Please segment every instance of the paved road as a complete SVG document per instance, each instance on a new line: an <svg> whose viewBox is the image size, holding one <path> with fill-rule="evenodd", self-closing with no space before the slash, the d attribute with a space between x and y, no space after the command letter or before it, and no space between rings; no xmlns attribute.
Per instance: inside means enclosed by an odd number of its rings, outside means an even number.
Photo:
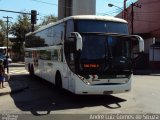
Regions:
<svg viewBox="0 0 160 120"><path fill-rule="evenodd" d="M77 96L67 92L66 91L60 92L55 89L53 85L38 78L31 78L25 70L23 66L13 66L9 68L12 75L12 79L16 79L24 82L28 84L29 88L23 91L9 95L0 96L0 113L27 114L35 115L36 116L40 115L57 114L96 114L129 113L135 113L139 114L152 113L160 113L160 86L159 88L160 82L160 75L152 75L134 76L132 87L132 91L128 93L124 93L120 94L104 96Z"/></svg>

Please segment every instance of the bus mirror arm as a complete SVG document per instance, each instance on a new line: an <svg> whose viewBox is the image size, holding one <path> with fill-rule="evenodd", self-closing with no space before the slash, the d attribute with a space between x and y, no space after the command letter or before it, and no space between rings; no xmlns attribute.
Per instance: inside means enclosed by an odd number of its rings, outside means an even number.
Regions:
<svg viewBox="0 0 160 120"><path fill-rule="evenodd" d="M142 53L144 52L144 41L141 37L137 40L139 40L139 52Z"/></svg>
<svg viewBox="0 0 160 120"><path fill-rule="evenodd" d="M135 37L138 41L139 45L139 53L143 53L144 51L144 42L143 38L138 35L131 35L131 37Z"/></svg>
<svg viewBox="0 0 160 120"><path fill-rule="evenodd" d="M77 32L71 32L71 38L72 36L76 38L76 50L78 51L82 51L83 44L82 40L82 36Z"/></svg>

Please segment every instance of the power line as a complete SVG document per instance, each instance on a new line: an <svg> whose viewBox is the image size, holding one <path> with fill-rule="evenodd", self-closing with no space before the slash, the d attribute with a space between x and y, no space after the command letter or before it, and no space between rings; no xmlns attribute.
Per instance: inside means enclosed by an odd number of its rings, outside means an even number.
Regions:
<svg viewBox="0 0 160 120"><path fill-rule="evenodd" d="M30 0L33 1L40 3L51 5L57 6L58 7L59 6L65 8L69 8L69 9L73 8L73 7L61 5L59 3L59 5L52 3L42 1L38 0ZM88 11L90 10L80 9L79 10L84 11Z"/></svg>
<svg viewBox="0 0 160 120"><path fill-rule="evenodd" d="M108 0L109 2L113 2L113 1L117 3L124 3L116 0Z"/></svg>
<svg viewBox="0 0 160 120"><path fill-rule="evenodd" d="M116 13L120 12L119 11L119 9L114 10L103 13L99 13L99 14L104 15Z"/></svg>
<svg viewBox="0 0 160 120"><path fill-rule="evenodd" d="M55 4L51 3L38 0L31 0L39 3L47 4L51 5L58 6L65 8L69 8L70 9L74 7L60 5ZM80 9L79 10L84 11L88 11L90 10Z"/></svg>
<svg viewBox="0 0 160 120"><path fill-rule="evenodd" d="M73 7L67 6L59 5L51 3L38 0L30 0L33 1L40 3L51 5L57 6L58 8L58 6L66 8L71 8Z"/></svg>
<svg viewBox="0 0 160 120"><path fill-rule="evenodd" d="M0 11L5 12L17 13L24 14L29 14L30 15L32 13L20 12L8 10L1 10L0 8Z"/></svg>
<svg viewBox="0 0 160 120"><path fill-rule="evenodd" d="M46 4L50 5L59 6L57 4L46 2L38 0L31 0L33 1Z"/></svg>
<svg viewBox="0 0 160 120"><path fill-rule="evenodd" d="M133 3L137 2L139 0L129 0L131 1L127 1L127 7L128 7Z"/></svg>
<svg viewBox="0 0 160 120"><path fill-rule="evenodd" d="M39 0L30 0L33 1L40 3L51 5L57 6L58 8L58 6L61 7L65 8L72 9L73 7L61 5L59 3L58 5L53 3L46 2ZM83 12L88 11L90 10L83 9L79 9L81 11L85 11ZM98 14L98 13L97 12L97 14Z"/></svg>
<svg viewBox="0 0 160 120"><path fill-rule="evenodd" d="M59 5L52 3L46 2L39 0L31 0L39 3L41 3L50 5L59 6L65 8L69 8L70 9L74 7L60 5L59 3ZM95 14L101 14L106 15L109 14L107 15L111 14L120 12L120 10L119 12L117 8L116 10L107 12L105 13L98 13L98 12ZM80 9L79 10L84 11L88 11L90 10ZM120 2L118 3L122 3L124 2ZM118 2L116 0L114 1ZM112 0L112 2L113 2L113 1Z"/></svg>

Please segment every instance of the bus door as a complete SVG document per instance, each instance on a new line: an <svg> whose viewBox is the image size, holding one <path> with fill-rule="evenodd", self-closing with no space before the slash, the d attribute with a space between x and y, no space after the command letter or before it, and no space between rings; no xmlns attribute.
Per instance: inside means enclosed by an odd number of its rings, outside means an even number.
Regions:
<svg viewBox="0 0 160 120"><path fill-rule="evenodd" d="M68 65L71 70L71 71L75 72L75 49L76 45L75 47L75 42L74 38L70 38L66 41L65 46L65 55L66 61Z"/></svg>

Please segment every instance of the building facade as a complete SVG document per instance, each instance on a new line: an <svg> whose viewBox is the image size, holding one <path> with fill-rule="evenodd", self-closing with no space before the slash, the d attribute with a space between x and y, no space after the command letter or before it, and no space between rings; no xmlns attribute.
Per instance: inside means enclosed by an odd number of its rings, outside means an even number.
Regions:
<svg viewBox="0 0 160 120"><path fill-rule="evenodd" d="M59 0L58 3L58 19L60 19L64 18L68 16L77 15L95 15L96 13L96 0Z"/></svg>
<svg viewBox="0 0 160 120"><path fill-rule="evenodd" d="M143 37L145 46L145 53L147 57L145 59L147 64L148 61L148 67L160 69L160 58L157 56L160 56L160 18L160 0L138 0L137 2L127 8L125 13L126 18L123 19L126 19L128 21L129 25L129 29L131 34L137 34ZM122 17L122 15L120 14L116 16Z"/></svg>

